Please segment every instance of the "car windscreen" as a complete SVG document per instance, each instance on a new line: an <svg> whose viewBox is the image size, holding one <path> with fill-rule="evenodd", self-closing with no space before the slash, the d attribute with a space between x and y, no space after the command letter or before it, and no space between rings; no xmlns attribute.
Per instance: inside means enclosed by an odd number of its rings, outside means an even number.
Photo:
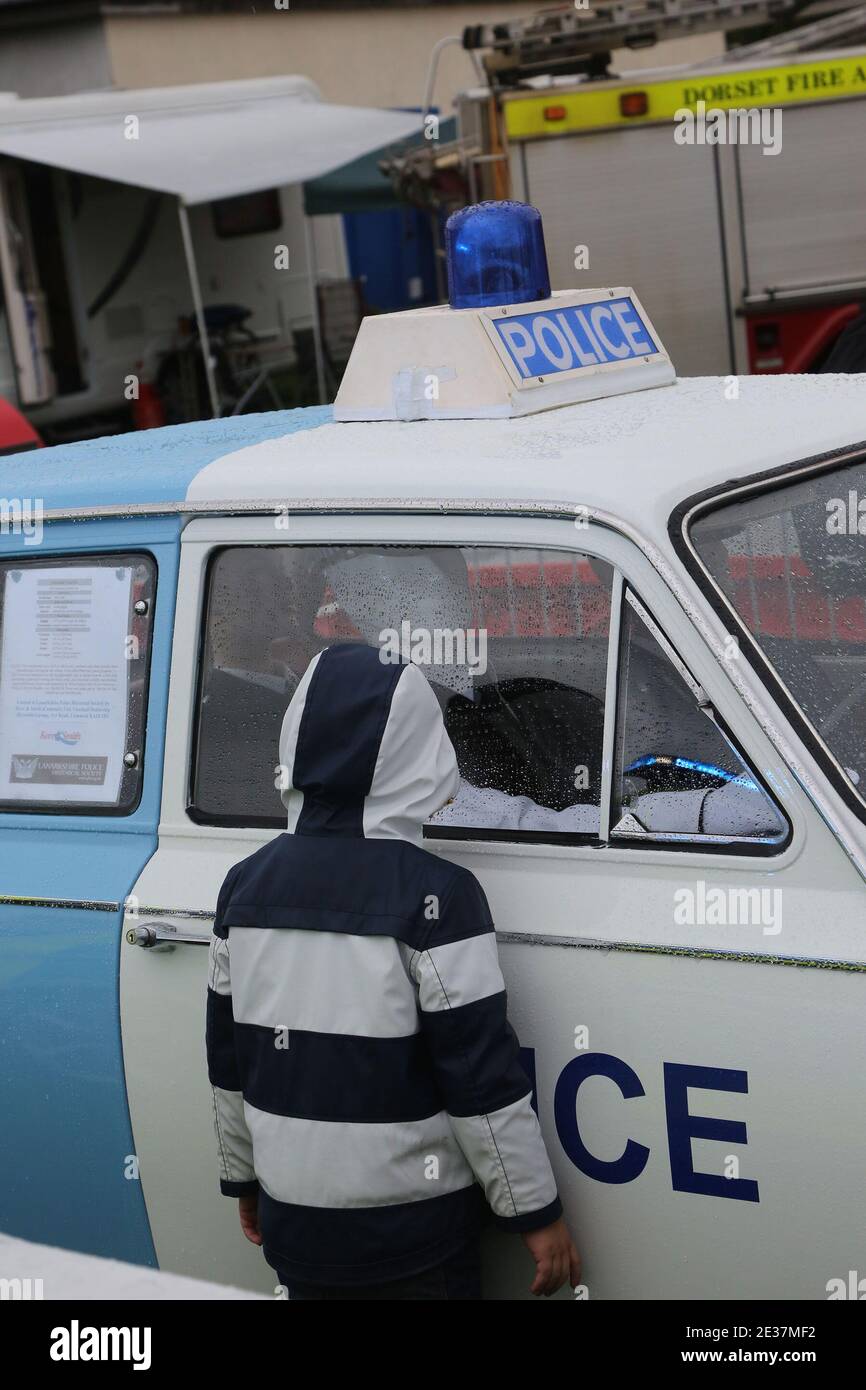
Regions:
<svg viewBox="0 0 866 1390"><path fill-rule="evenodd" d="M717 507L694 521L688 534L698 556L825 747L829 750L862 801L866 801L866 465L859 463L813 474Z"/></svg>

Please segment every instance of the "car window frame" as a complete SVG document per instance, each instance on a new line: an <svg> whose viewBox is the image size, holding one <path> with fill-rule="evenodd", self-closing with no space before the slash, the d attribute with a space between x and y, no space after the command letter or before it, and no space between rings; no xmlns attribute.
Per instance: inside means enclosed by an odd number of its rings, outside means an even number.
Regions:
<svg viewBox="0 0 866 1390"><path fill-rule="evenodd" d="M861 795L852 784L835 755L815 728L784 680L766 655L701 558L691 536L691 528L699 520L731 502L775 491L781 486L850 465L866 465L866 440L763 471L745 480L729 481L691 495L672 511L668 525L670 540L680 560L716 615L736 637L742 654L753 672L793 728L839 798L862 822L866 824L866 788Z"/></svg>
<svg viewBox="0 0 866 1390"><path fill-rule="evenodd" d="M628 580L623 579L623 600L631 607L685 686L698 708L702 710L774 808L784 828L782 834L774 838L711 834L698 831L647 831L637 836L620 832L611 823L608 842L615 847L649 847L659 844L674 849L683 845L689 849L697 848L703 852L741 853L751 857L769 857L783 852L791 842L793 831L790 819L767 782L756 769L717 710L702 684L696 678L650 610ZM621 677L625 654L625 630L624 611L622 603L620 607L616 702L613 717L615 732L615 747L619 746L622 720L627 719L627 710L620 710ZM610 811L613 816L618 776L615 759L612 758L612 777L610 793Z"/></svg>
<svg viewBox="0 0 866 1390"><path fill-rule="evenodd" d="M621 610L626 589L631 590L646 612L650 612L634 583L624 574L620 564L586 545L561 547L564 554L584 555L610 567L612 578L605 691L599 828L595 831L514 830L479 826L424 824L423 835L424 844L459 842L593 848L600 851L650 850L764 858L780 854L789 847L793 833L791 818L717 712L715 724L772 803L787 828L783 838L773 842L685 834L674 839L648 836L632 839L611 836L614 789L613 749L616 743L619 682L623 626ZM214 566L225 551L244 548L315 547L325 541L226 541L213 545L205 560L197 635L196 669L185 785L187 817L198 826L240 830L284 830L280 816L248 816L203 812L194 800L206 648ZM656 623L666 655L686 683L701 688L660 624ZM461 549L504 548L500 545L466 540L438 541L432 538L426 544ZM330 544L353 544L346 540Z"/></svg>
<svg viewBox="0 0 866 1390"><path fill-rule="evenodd" d="M285 829L282 817L224 815L205 811L195 804L194 793L198 758L200 718L210 607L212 596L212 575L219 558L225 551L252 547L273 549L287 546L314 548L327 542L305 541L261 541L248 542L224 542L213 546L207 555L204 567L197 639L195 688L191 708L191 720L185 786L185 813L195 825L228 829ZM601 842L597 832L579 832L515 831L481 827L453 826L432 826L427 822L423 829L423 840L462 840L480 839L492 842L514 842L562 845L599 846ZM451 541L439 542L431 540L426 545L449 549L503 549L502 544ZM595 555L583 549L562 547L562 554L595 558L610 569L612 589L616 586L618 567L603 555ZM610 660L610 635L609 631L607 664ZM350 546L351 541L332 543ZM361 544L373 546L375 542L365 541ZM399 541L385 544L399 546Z"/></svg>

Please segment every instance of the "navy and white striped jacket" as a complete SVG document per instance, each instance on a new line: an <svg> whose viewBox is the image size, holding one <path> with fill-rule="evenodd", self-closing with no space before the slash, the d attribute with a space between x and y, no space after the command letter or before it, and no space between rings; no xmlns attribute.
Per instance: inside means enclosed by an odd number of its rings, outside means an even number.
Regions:
<svg viewBox="0 0 866 1390"><path fill-rule="evenodd" d="M417 665L384 664L372 647L343 643L318 655L305 673L284 719L279 752L287 781L288 830L230 870L219 896L211 949L207 1012L207 1046L223 1192L233 1197L257 1191L265 1256L286 1277L322 1284L380 1282L422 1271L448 1257L480 1226L484 1194L499 1225L520 1232L540 1228L558 1218L561 1208L507 1011L489 904L472 873L421 848L421 827L456 791L460 776L435 695Z"/></svg>

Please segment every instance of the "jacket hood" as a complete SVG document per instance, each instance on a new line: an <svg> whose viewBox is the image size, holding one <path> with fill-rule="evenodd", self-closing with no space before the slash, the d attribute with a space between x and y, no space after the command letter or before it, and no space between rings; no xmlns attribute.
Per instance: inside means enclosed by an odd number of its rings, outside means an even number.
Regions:
<svg viewBox="0 0 866 1390"><path fill-rule="evenodd" d="M299 834L402 839L421 844L423 823L457 793L460 779L455 752L446 731L438 701L420 668L408 662L382 662L378 648L344 642L326 649L311 661L285 713L280 739L280 762L287 785L281 796L288 812L288 832Z"/></svg>

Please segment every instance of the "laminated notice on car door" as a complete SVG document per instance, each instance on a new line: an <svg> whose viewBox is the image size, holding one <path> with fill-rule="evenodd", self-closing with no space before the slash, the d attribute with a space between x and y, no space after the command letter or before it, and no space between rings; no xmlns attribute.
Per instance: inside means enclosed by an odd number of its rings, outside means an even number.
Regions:
<svg viewBox="0 0 866 1390"><path fill-rule="evenodd" d="M5 571L0 662L0 799L30 802L115 804L119 798L126 737L129 670L129 620L133 569L125 566L67 564L52 566L24 564Z"/></svg>

